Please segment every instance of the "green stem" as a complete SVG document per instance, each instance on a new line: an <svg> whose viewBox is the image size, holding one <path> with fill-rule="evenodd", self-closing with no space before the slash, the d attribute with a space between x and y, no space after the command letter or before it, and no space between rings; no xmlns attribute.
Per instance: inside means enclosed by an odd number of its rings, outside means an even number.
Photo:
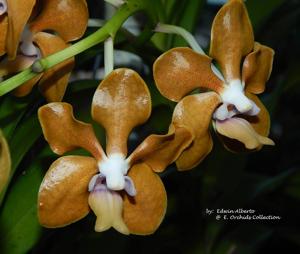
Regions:
<svg viewBox="0 0 300 254"><path fill-rule="evenodd" d="M144 9L148 6L143 3L146 1L140 0L128 0L126 4L122 5L116 12L114 16L101 28L94 33L65 49L54 54L48 56L35 62L31 67L26 69L20 73L0 83L0 97L7 93L11 91L21 85L25 82L29 80L38 75L37 71L38 72L44 71L74 56L104 41L109 37L114 37L118 30L122 25L127 18L132 15L136 12L140 10Z"/></svg>
<svg viewBox="0 0 300 254"><path fill-rule="evenodd" d="M110 37L109 38L105 40L104 45L104 61L105 77L113 71L114 67L114 50L113 39L114 38Z"/></svg>

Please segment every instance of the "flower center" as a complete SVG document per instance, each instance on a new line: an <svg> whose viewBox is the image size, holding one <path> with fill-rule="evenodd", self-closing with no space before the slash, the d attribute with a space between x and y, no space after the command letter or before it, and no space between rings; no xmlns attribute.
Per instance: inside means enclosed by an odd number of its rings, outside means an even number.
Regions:
<svg viewBox="0 0 300 254"><path fill-rule="evenodd" d="M106 178L106 183L107 187L111 190L123 190L125 187L125 175L127 174L129 167L128 163L125 158L122 154L112 154L107 158L98 163L99 170L102 175Z"/></svg>
<svg viewBox="0 0 300 254"><path fill-rule="evenodd" d="M21 53L26 56L34 57L37 59L41 58L41 53L38 47L35 46L33 42L33 35L28 26L26 25L24 29L21 37L20 44L19 48Z"/></svg>
<svg viewBox="0 0 300 254"><path fill-rule="evenodd" d="M0 0L0 16L7 12L7 4L6 0Z"/></svg>
<svg viewBox="0 0 300 254"><path fill-rule="evenodd" d="M257 115L260 111L256 104L250 99L245 96L244 91L244 87L240 80L233 80L227 85L225 87L223 91L220 95L222 99L223 103L217 109L214 114L214 119L222 121L228 119L229 119L238 114L241 114L253 116Z"/></svg>

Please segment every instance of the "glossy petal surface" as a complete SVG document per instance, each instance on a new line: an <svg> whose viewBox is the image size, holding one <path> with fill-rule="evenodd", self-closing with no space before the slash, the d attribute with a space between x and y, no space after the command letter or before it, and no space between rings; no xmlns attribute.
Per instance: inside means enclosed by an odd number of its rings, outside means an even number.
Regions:
<svg viewBox="0 0 300 254"><path fill-rule="evenodd" d="M66 156L58 159L51 165L41 184L38 197L38 214L40 223L44 226L52 228L55 227L61 227L77 221L87 215L89 211L88 200L89 193L88 190L88 184L93 175L95 175L97 171L97 164L94 158L81 156Z"/></svg>
<svg viewBox="0 0 300 254"><path fill-rule="evenodd" d="M50 103L43 106L39 108L38 115L39 119L45 138L48 142L54 152L60 155L80 147L85 149L88 151L98 160L102 158L104 153L101 146L98 142L92 127L91 125L77 120L74 117L73 113L73 109L71 105L67 103L58 103Z"/></svg>
<svg viewBox="0 0 300 254"><path fill-rule="evenodd" d="M0 16L0 32L1 30L0 37L0 56L4 55L6 52L6 40L8 24L8 19L7 15L3 14L5 15Z"/></svg>
<svg viewBox="0 0 300 254"><path fill-rule="evenodd" d="M185 170L191 169L200 163L212 149L212 143L211 136L209 132L209 127L213 112L217 106L220 102L220 98L216 93L212 92L208 92L206 93L202 93L200 94L187 96L179 102L175 108L173 115L172 124L176 127L184 127L188 129L194 135L194 139L192 144L185 150L183 152L176 162L178 169L182 171Z"/></svg>
<svg viewBox="0 0 300 254"><path fill-rule="evenodd" d="M183 150L187 148L191 143L193 139L193 136L191 132L185 128L178 127L173 129L169 134L163 135L151 135L144 140L135 150L130 156L130 164L133 164L138 161L142 161L152 168L152 170L156 172L160 172L164 171L166 167L172 163L179 157Z"/></svg>
<svg viewBox="0 0 300 254"><path fill-rule="evenodd" d="M69 77L73 68L75 61L73 57L53 67L45 72L42 77L39 83L39 87L42 93L48 102L52 102L61 101L65 93L66 88L69 80ZM41 32L34 35L34 41L40 49L43 57L50 55L59 51L69 46L64 42L64 40L57 36L47 33Z"/></svg>
<svg viewBox="0 0 300 254"><path fill-rule="evenodd" d="M14 59L16 55L18 46L19 44L20 38L25 26L31 15L34 6L36 2L36 0L7 0L8 10L8 25L6 45L6 50L9 59Z"/></svg>
<svg viewBox="0 0 300 254"><path fill-rule="evenodd" d="M0 193L6 185L10 175L11 165L11 161L9 149L8 145L4 136L3 135L1 129L0 132Z"/></svg>
<svg viewBox="0 0 300 254"><path fill-rule="evenodd" d="M210 57L199 54L189 48L174 48L161 55L155 62L153 68L154 79L158 88L162 95L173 101L178 101L187 94L196 88L202 87L209 88L215 91L222 89L222 81L211 71L211 63L212 59Z"/></svg>
<svg viewBox="0 0 300 254"><path fill-rule="evenodd" d="M257 94L262 93L265 89L265 84L269 78L272 70L273 61L274 55L274 51L270 48L266 46L262 45L258 43L255 43L254 51L247 55L244 61L243 66L242 73L243 81L245 82L246 90L251 93Z"/></svg>
<svg viewBox="0 0 300 254"><path fill-rule="evenodd" d="M210 56L219 63L223 74L227 82L236 79L240 79L240 66L242 58L252 51L254 44L254 37L251 24L248 15L246 8L242 0L231 0L221 8L214 19L212 27L211 36Z"/></svg>
<svg viewBox="0 0 300 254"><path fill-rule="evenodd" d="M57 32L65 41L72 41L80 38L84 33L86 29L88 18L88 14L87 5L85 0L44 0L42 6L42 11L40 15L31 23L31 30L35 32L50 30Z"/></svg>
<svg viewBox="0 0 300 254"><path fill-rule="evenodd" d="M166 211L167 203L167 197L165 189L163 184L158 175L157 175L150 169L151 168L144 163L134 165L130 170L128 175L133 180L137 193L136 197L129 197L128 195L124 195L124 210L123 214L125 223L129 229L130 233L140 235L146 235L154 233L161 223L164 217Z"/></svg>
<svg viewBox="0 0 300 254"><path fill-rule="evenodd" d="M106 149L107 155L114 153L120 153L126 156L127 152L127 139L129 134L134 127L145 122L149 118L151 111L151 100L149 91L145 83L139 75L133 70L122 68L124 69L116 69L103 80L98 87L93 98L92 109L92 118L105 128L107 137L107 145Z"/></svg>

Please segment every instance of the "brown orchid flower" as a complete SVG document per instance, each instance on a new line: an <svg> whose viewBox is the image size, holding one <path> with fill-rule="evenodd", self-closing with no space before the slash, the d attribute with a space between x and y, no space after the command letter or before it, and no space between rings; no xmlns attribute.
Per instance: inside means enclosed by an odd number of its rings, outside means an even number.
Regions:
<svg viewBox="0 0 300 254"><path fill-rule="evenodd" d="M189 131L184 128L172 128L167 135L150 135L127 157L127 138L134 127L147 121L151 113L151 99L147 86L138 74L131 69L116 69L101 82L94 95L92 106L92 118L105 128L107 140L105 153L97 139L91 125L74 119L72 107L69 103L58 102L50 103L40 108L38 114L45 138L49 143L53 151L60 155L79 147L89 151L93 157L81 156L64 156L56 160L50 167L40 187L38 199L38 214L40 223L46 227L61 227L79 220L87 215L91 208L97 217L95 230L99 232L106 230L112 227L124 234L134 234L145 235L153 233L159 226L165 214L167 201L166 191L160 177L153 172L160 172L177 159L180 154L192 141L193 137Z"/></svg>
<svg viewBox="0 0 300 254"><path fill-rule="evenodd" d="M7 142L1 130L0 131L0 194L6 185L9 178L11 167L11 161L9 149Z"/></svg>
<svg viewBox="0 0 300 254"><path fill-rule="evenodd" d="M199 164L212 149L212 140L208 129L212 117L214 127L225 145L230 151L253 150L259 149L264 145L274 145L273 141L268 138L270 123L269 113L256 95L262 93L265 89L265 84L271 74L274 53L272 49L255 42L252 28L245 5L242 0L229 0L218 12L213 22L211 34L210 57L196 52L189 48L174 48L161 55L156 61L153 68L155 82L160 92L166 97L174 101L180 101L176 107L174 112L172 125L176 127L186 127L194 134L195 138L191 146L183 152L177 161L178 169L185 170L192 168ZM203 93L185 96L197 88L209 90ZM213 59L219 64L222 74L212 68Z"/></svg>
<svg viewBox="0 0 300 254"><path fill-rule="evenodd" d="M42 57L45 57L68 47L68 42L78 39L82 36L86 29L88 18L88 14L87 5L85 0L44 0L40 1L34 0L0 0L0 28L1 32L0 39L0 55L7 55L0 63L0 78L14 74L32 65L34 61ZM30 93L34 85L38 83L41 91L45 98L49 101L61 101L66 89L69 77L74 64L74 57L57 65L25 83L14 91L16 96L24 96Z"/></svg>

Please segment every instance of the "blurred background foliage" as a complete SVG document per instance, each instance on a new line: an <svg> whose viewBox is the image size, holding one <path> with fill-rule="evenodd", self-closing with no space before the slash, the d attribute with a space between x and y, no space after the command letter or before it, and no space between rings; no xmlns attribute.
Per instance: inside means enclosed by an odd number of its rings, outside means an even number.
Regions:
<svg viewBox="0 0 300 254"><path fill-rule="evenodd" d="M192 171L179 173L172 164L161 176L168 192L168 210L162 225L154 235L146 237L136 236L124 236L112 230L100 234L93 231L95 217L91 214L81 221L61 229L46 229L39 226L36 212L37 192L43 176L51 163L57 158L50 150L42 136L36 113L39 106L45 103L37 90L25 98L16 98L11 95L6 95L0 99L0 125L8 140L11 150L13 165L13 176L5 195L0 196L2 203L0 210L0 253L6 254L23 253L127 253L158 254L162 253L187 254L207 254L296 253L300 252L300 131L300 109L298 105L300 98L300 0L248 0L246 4L254 28L256 40L273 48L276 52L272 76L267 86L267 91L261 97L270 111L272 120L271 137L276 143L276 147L266 147L256 153L239 155L230 153L223 148L215 136L214 149L204 162ZM125 27L116 36L116 65L130 67L137 70L146 81L151 91L154 106L151 118L145 125L136 128L129 141L130 150L150 133L164 133L167 129L174 105L159 95L154 85L151 70L154 59L165 50L175 46L187 45L180 37L168 35L156 35L150 40L152 33L146 17L142 13L125 23ZM73 73L73 80L68 88L65 100L73 105L75 114L79 119L92 122L90 115L90 106L93 93L101 78L103 63L103 45L98 45L76 57L76 68ZM199 43L207 49L210 38L210 29L213 18L220 6L216 1L192 0L160 0L163 6L161 18L163 22L180 25L194 33ZM280 216L281 220L269 221L219 221L205 213L206 208L212 209L223 208L236 208L253 209L259 214ZM111 10L101 1L89 0L91 18L104 19L109 17ZM97 126L97 133L100 139L104 141L103 129ZM97 28L89 27L86 33L91 34Z"/></svg>

